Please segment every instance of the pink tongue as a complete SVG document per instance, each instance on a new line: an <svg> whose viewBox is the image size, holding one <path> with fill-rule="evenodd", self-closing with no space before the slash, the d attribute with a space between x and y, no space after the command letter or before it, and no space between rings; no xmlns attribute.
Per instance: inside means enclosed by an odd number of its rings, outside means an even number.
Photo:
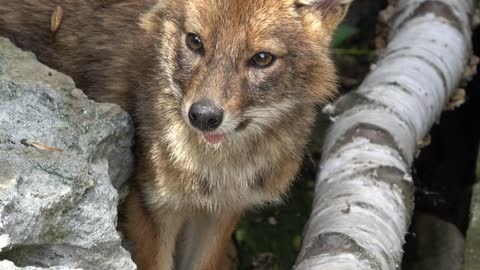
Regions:
<svg viewBox="0 0 480 270"><path fill-rule="evenodd" d="M216 144L220 142L223 138L224 136L221 134L205 134L204 137L207 141L208 143L212 144Z"/></svg>

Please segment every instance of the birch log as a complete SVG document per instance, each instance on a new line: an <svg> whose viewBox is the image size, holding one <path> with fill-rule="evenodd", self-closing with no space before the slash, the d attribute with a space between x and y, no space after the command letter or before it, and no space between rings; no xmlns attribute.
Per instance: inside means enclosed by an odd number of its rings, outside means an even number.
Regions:
<svg viewBox="0 0 480 270"><path fill-rule="evenodd" d="M312 213L306 228L302 249L294 270L364 270L368 269L383 270L400 269L404 239L407 232L413 210L414 187L410 173L410 168L418 150L419 143L427 134L458 85L470 54L470 40L471 32L470 17L473 10L473 0L399 0L397 4L388 44L383 56L357 90L340 98L335 104L326 108L334 122L326 138L320 172L318 176Z"/></svg>

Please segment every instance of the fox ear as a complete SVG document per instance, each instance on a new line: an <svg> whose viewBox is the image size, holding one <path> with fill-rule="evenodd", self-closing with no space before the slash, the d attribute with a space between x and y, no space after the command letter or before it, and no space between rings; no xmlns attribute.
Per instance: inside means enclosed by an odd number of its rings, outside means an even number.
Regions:
<svg viewBox="0 0 480 270"><path fill-rule="evenodd" d="M341 20L342 20L347 12L349 7L353 0L296 0L295 4L297 8L301 14L308 14L313 15L316 19L321 21L323 26L326 26L327 31L333 32L333 31Z"/></svg>

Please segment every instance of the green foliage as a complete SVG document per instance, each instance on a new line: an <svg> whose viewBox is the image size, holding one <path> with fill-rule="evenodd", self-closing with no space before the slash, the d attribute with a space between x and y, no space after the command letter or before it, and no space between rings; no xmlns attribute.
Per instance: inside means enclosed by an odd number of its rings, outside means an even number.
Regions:
<svg viewBox="0 0 480 270"><path fill-rule="evenodd" d="M240 257L240 269L245 270L252 269L254 265L259 269L284 270L291 269L300 250L303 228L307 221L309 216L313 197L313 185L311 180L302 179L295 184L286 201L282 206L274 206L249 213L242 221L235 235L238 244Z"/></svg>
<svg viewBox="0 0 480 270"><path fill-rule="evenodd" d="M337 48L341 47L346 44L347 41L354 36L359 33L360 30L357 27L346 24L341 24L337 29L333 37L332 42L332 47Z"/></svg>

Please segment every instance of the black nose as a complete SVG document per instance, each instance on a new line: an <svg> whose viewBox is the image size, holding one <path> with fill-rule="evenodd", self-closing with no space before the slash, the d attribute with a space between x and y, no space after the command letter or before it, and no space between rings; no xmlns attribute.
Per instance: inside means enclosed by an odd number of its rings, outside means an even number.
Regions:
<svg viewBox="0 0 480 270"><path fill-rule="evenodd" d="M223 118L223 110L219 109L213 102L207 100L203 100L193 104L190 108L188 115L191 124L195 127L203 131L210 131L214 130L219 127L222 122Z"/></svg>

